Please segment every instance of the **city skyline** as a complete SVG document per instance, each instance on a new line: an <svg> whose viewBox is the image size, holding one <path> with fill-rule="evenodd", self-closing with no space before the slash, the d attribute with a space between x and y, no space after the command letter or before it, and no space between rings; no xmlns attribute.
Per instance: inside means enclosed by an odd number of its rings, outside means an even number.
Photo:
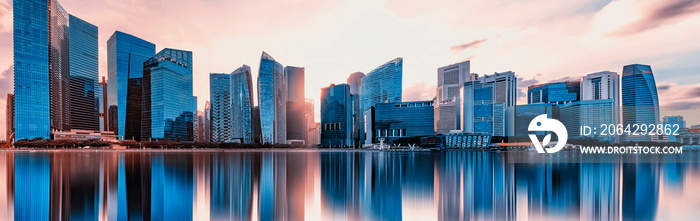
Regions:
<svg viewBox="0 0 700 221"><path fill-rule="evenodd" d="M396 4L392 2L297 3L274 3L271 10L279 10L284 22L276 20L250 21L249 24L211 22L219 17L216 13L232 7L229 3L209 2L173 4L165 6L164 2L136 3L85 2L62 0L61 4L67 11L99 27L99 75L105 77L107 72L106 40L116 29L154 43L160 51L164 46L191 50L199 60L194 61L194 95L201 98L197 109L201 110L208 99L208 73L227 72L241 64L252 66L253 78L257 78L258 54L262 51L268 52L284 63L306 68L306 96L318 101L321 88L336 82L340 82L356 71L367 73L387 60L396 57L405 58L403 90L403 101L428 100L435 97L436 68L464 60L471 60L473 72L483 75L510 70L518 73L518 104L522 104L527 85L584 76L588 73L607 71L622 73L622 66L635 63L649 64L655 69L660 105L683 105L689 108L698 107L699 77L700 64L688 61L700 53L700 46L688 43L697 37L695 33L679 36L667 36L674 30L690 30L699 18L696 2L679 9L671 6L677 1L666 1L661 3L628 1L604 2L596 4L575 3L565 6L550 5L541 9L542 15L522 14L526 23L491 16L479 17L485 24L458 25L454 14L456 10L447 10L448 6L467 8L467 3L449 3L420 6L427 11L417 14L415 3ZM0 48L7 49L12 46L12 1L1 1L0 6ZM194 7L191 14L200 18L194 21L174 19L178 8L186 5ZM12 68L0 75L2 94L12 93ZM0 69L12 66L11 50L1 50ZM271 33L258 27L269 24L285 26L273 37L260 37ZM241 27L251 28L249 32L223 32L214 34L216 24L222 28ZM555 16L580 8L573 15L556 22L543 16ZM311 8L307 16L285 11L287 7ZM563 27L564 21L581 22L583 28ZM250 3L252 12L261 11L264 3ZM483 8L496 9L499 3L480 3ZM367 17L354 22L342 17L353 11L351 18ZM442 23L438 13L446 9L449 13ZM648 6L648 12L633 13L641 6ZM512 4L501 10L517 12ZM368 30L377 30L373 36L364 32ZM1 96L1 107L5 107L5 96ZM124 22L113 18L128 17ZM212 16L202 14L213 10ZM697 120L687 119L691 125ZM238 50L232 56L229 50ZM547 38L537 38L555 33ZM521 7L528 3L514 4ZM320 110L316 101L316 113ZM4 114L0 121L5 124Z"/></svg>

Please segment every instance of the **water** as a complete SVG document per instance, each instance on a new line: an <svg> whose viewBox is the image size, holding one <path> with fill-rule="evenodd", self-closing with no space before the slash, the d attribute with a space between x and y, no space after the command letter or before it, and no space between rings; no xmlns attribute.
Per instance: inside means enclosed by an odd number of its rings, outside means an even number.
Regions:
<svg viewBox="0 0 700 221"><path fill-rule="evenodd" d="M687 152L681 155L586 158L577 153L565 152L549 155L529 153L475 152L398 152L301 150L279 151L184 151L174 152L90 151L0 152L0 220L300 220L504 220L508 219L529 220L611 220L624 219L693 220L700 216L700 164L698 152Z"/></svg>

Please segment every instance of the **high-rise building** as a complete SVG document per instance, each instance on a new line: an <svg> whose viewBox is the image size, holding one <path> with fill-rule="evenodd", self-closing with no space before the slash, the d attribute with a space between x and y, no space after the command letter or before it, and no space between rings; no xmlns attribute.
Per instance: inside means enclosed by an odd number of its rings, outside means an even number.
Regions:
<svg viewBox="0 0 700 221"><path fill-rule="evenodd" d="M398 139L405 138L426 136L434 134L434 101L416 101L412 102L379 103L375 105L373 116L373 128L370 128L374 131L373 143L378 142L376 138L385 138L384 143L396 143ZM411 143L415 145L420 143Z"/></svg>
<svg viewBox="0 0 700 221"><path fill-rule="evenodd" d="M453 130L460 130L460 107L459 103L460 99L459 91L462 84L469 81L474 81L478 75L474 74L470 74L470 61L465 61L438 68L438 76L437 93L434 108L434 130L440 134L446 134Z"/></svg>
<svg viewBox="0 0 700 221"><path fill-rule="evenodd" d="M203 142L205 141L204 136L204 128L205 130L204 121L204 112L202 111L197 111L197 118L196 122L197 128L196 132L195 141L199 142Z"/></svg>
<svg viewBox="0 0 700 221"><path fill-rule="evenodd" d="M199 141L199 137L200 133L199 132L199 112L197 108L198 104L198 98L197 96L193 96L193 108L192 106L193 114L193 139L191 140L195 141Z"/></svg>
<svg viewBox="0 0 700 221"><path fill-rule="evenodd" d="M660 123L659 112L659 103L656 85L651 67L649 65L635 64L623 66L623 73L621 79L622 115L622 125L647 124L652 124L656 125ZM653 137L648 136L625 136L625 141L649 141Z"/></svg>
<svg viewBox="0 0 700 221"><path fill-rule="evenodd" d="M564 104L581 100L580 97L581 85L581 81L569 81L565 82L557 82L534 85L528 86L528 104L547 103L560 104Z"/></svg>
<svg viewBox="0 0 700 221"><path fill-rule="evenodd" d="M267 53L263 52L261 58L258 79L258 102L260 113L261 142L271 144L286 143L286 110L287 88L286 83L287 79L284 75L283 66Z"/></svg>
<svg viewBox="0 0 700 221"><path fill-rule="evenodd" d="M101 81L99 82L101 89L102 93L99 104L100 108L99 113L100 111L100 130L105 131L110 131L109 128L109 123L107 101L107 84L106 77L103 76Z"/></svg>
<svg viewBox="0 0 700 221"><path fill-rule="evenodd" d="M200 121L202 125L202 141L206 142L210 142L211 140L211 114L210 101L206 101L202 117Z"/></svg>
<svg viewBox="0 0 700 221"><path fill-rule="evenodd" d="M155 55L155 44L126 33L115 31L107 41L108 91L108 114L110 130L115 132L119 135L124 136L125 132L128 83L129 79L138 78L142 78L144 70L143 64L147 60Z"/></svg>
<svg viewBox="0 0 700 221"><path fill-rule="evenodd" d="M360 100L361 80L365 75L361 72L355 72L348 77L346 81L350 87L350 91L352 104L352 111L350 114L352 118L353 122L352 127L352 132L353 146L358 147L360 143L362 128L362 121L363 113L360 106Z"/></svg>
<svg viewBox="0 0 700 221"><path fill-rule="evenodd" d="M372 118L366 114L371 114L370 109L373 106L378 103L402 102L402 80L403 58L396 58L376 68L363 77L361 78L360 93L360 113L362 114L361 121L361 131L360 140L364 140L366 145L370 140L372 131L367 129L366 127L369 122L365 119Z"/></svg>
<svg viewBox="0 0 700 221"><path fill-rule="evenodd" d="M350 86L346 84L333 85L333 84L329 86L321 89L321 101L320 105L321 109L321 146L328 147L341 147L352 146L354 142L353 142L351 134L351 124L354 122L348 113L352 111L351 103Z"/></svg>
<svg viewBox="0 0 700 221"><path fill-rule="evenodd" d="M39 138L49 139L52 129L59 130L69 129L68 89L69 58L68 51L68 14L56 0L36 1L24 1L14 0L13 5L13 40L15 113L15 135L17 140Z"/></svg>
<svg viewBox="0 0 700 221"><path fill-rule="evenodd" d="M307 133L307 128L305 116L305 69L301 67L286 66L284 70L287 82L287 88L286 117L287 143L293 142L304 142L305 144Z"/></svg>
<svg viewBox="0 0 700 221"><path fill-rule="evenodd" d="M464 83L460 90L462 95L460 104L462 105L461 111L462 121L461 127L464 132L482 132L489 133L493 136L498 136L505 137L514 134L514 112L508 110L515 106L517 98L517 79L514 72L510 71L502 73L496 73L492 75L486 75L478 78L478 80Z"/></svg>
<svg viewBox="0 0 700 221"><path fill-rule="evenodd" d="M231 86L232 81L230 74L220 73L210 73L210 88L211 110L211 142L230 142L232 134L232 106L231 99L232 95Z"/></svg>
<svg viewBox="0 0 700 221"><path fill-rule="evenodd" d="M360 100L361 100L360 104L362 111L365 111L377 103L402 102L402 76L403 58L397 58L378 67L371 71L365 76L361 78L360 93L361 95Z"/></svg>
<svg viewBox="0 0 700 221"><path fill-rule="evenodd" d="M14 108L15 110L14 103L14 95L12 94L7 94L6 107L6 141L8 142L12 142L12 137L14 134L15 130L14 125L15 127L14 120Z"/></svg>
<svg viewBox="0 0 700 221"><path fill-rule="evenodd" d="M232 105L232 138L238 140L243 143L254 143L253 108L253 93L251 67L244 65L231 73L231 83L232 87L231 91Z"/></svg>
<svg viewBox="0 0 700 221"><path fill-rule="evenodd" d="M142 135L142 139L164 139L178 141L192 141L193 137L193 113L192 106L193 89L192 52L167 48L161 51L153 57L143 63L143 86Z"/></svg>
<svg viewBox="0 0 700 221"><path fill-rule="evenodd" d="M102 88L98 81L98 27L72 15L69 15L69 26L68 30L69 36L68 40L69 44L69 94L70 101L69 105L70 129L92 130L100 130L100 111L99 101L102 94Z"/></svg>

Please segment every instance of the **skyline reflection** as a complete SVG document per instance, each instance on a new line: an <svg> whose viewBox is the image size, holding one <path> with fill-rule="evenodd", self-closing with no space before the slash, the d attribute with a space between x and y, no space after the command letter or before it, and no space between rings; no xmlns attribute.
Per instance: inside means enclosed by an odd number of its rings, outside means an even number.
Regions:
<svg viewBox="0 0 700 221"><path fill-rule="evenodd" d="M700 184L700 163L684 163L688 157L698 159L698 153L689 151L683 160L675 156L661 157L636 164L617 160L599 163L560 163L548 161L538 163L514 162L528 155L503 152L451 151L434 153L420 152L406 152L299 150L279 151L252 150L248 151L140 152L133 151L61 152L0 152L0 220L281 220L512 220L543 219L548 220L691 219L700 214L695 208L700 205L700 194L693 193L692 187Z"/></svg>

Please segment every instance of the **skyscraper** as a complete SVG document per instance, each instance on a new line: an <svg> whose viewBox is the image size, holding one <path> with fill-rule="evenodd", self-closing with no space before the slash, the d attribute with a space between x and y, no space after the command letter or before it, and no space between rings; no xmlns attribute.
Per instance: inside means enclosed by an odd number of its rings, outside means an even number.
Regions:
<svg viewBox="0 0 700 221"><path fill-rule="evenodd" d="M460 118L459 89L462 84L466 82L476 80L477 75L470 74L470 61L464 61L462 62L438 68L438 79L436 100L434 106L434 129L436 133L444 134L448 133L452 130L460 130Z"/></svg>
<svg viewBox="0 0 700 221"><path fill-rule="evenodd" d="M348 112L352 111L351 103L350 86L346 84L333 85L333 84L329 86L321 89L321 139L320 137L321 146L328 147L341 147L350 146L354 144L351 134L351 125L353 121Z"/></svg>
<svg viewBox="0 0 700 221"><path fill-rule="evenodd" d="M673 130L679 130L682 128L686 128L686 122L683 117L683 116L678 115L676 116L667 116L663 117L663 125L665 129L667 127L672 129ZM680 142L680 140L678 136L673 134L668 135L667 141L672 142Z"/></svg>
<svg viewBox="0 0 700 221"><path fill-rule="evenodd" d="M362 111L366 111L370 107L377 103L402 102L402 76L403 58L396 58L374 69L361 79L360 92L361 107Z"/></svg>
<svg viewBox="0 0 700 221"><path fill-rule="evenodd" d="M143 88L142 139L163 139L179 141L192 141L193 135L193 112L192 108L193 96L192 53L193 52L166 48L161 51L153 57L143 63Z"/></svg>
<svg viewBox="0 0 700 221"><path fill-rule="evenodd" d="M232 106L231 99L232 95L231 84L232 82L230 74L220 73L210 73L210 88L211 110L211 142L230 142L232 134Z"/></svg>
<svg viewBox="0 0 700 221"><path fill-rule="evenodd" d="M460 90L462 95L461 99L462 111L461 109L462 122L461 129L466 132L484 132L489 133L493 136L500 136L504 137L514 134L514 122L509 122L514 120L514 113L507 110L515 105L517 97L517 79L514 72L510 71L502 73L496 73L492 75L486 75L478 78L478 80L464 83Z"/></svg>
<svg viewBox="0 0 700 221"><path fill-rule="evenodd" d="M69 85L69 94L70 102L69 106L70 126L71 129L91 130L100 130L100 111L99 101L102 94L102 88L98 81L98 28L95 26L73 15L69 15L69 24L68 33L70 70Z"/></svg>
<svg viewBox="0 0 700 221"><path fill-rule="evenodd" d="M13 49L14 65L15 125L16 139L49 138L52 129L60 130L69 129L68 110L66 106L68 102L68 41L67 37L68 15L56 0L38 1L15 1L13 3Z"/></svg>
<svg viewBox="0 0 700 221"><path fill-rule="evenodd" d="M368 118L372 118L367 114L371 115L370 108L378 103L401 102L402 100L402 80L403 58L396 58L376 68L363 77L361 78L360 93L360 103L361 125L362 129L360 141L361 140L369 141L368 137L372 136L367 134L373 132L367 129Z"/></svg>
<svg viewBox="0 0 700 221"><path fill-rule="evenodd" d="M320 144L320 132L318 126L318 122L315 121L315 109L314 100L312 99L306 99L305 110L305 117L307 124L307 137L306 144L309 145L315 145Z"/></svg>
<svg viewBox="0 0 700 221"><path fill-rule="evenodd" d="M254 143L253 116L253 99L252 80L251 67L244 65L231 73L231 82L232 90L231 88L232 108L232 139L238 139L244 143Z"/></svg>
<svg viewBox="0 0 700 221"><path fill-rule="evenodd" d="M410 102L406 102L384 103L376 104L374 114L373 133L375 138L381 137L386 139L384 143L394 143L401 138L426 136L434 134L434 112L433 101L414 101ZM377 142L375 139L373 142Z"/></svg>
<svg viewBox="0 0 700 221"><path fill-rule="evenodd" d="M202 141L206 142L210 142L211 140L211 118L210 120L211 114L210 101L206 101L202 117L200 121L202 125Z"/></svg>
<svg viewBox="0 0 700 221"><path fill-rule="evenodd" d="M287 131L287 140L292 141L299 141L306 142L307 128L305 116L305 69L301 67L286 66L284 70L287 82L287 86L288 90L287 94L286 111L286 115L287 123L286 127Z"/></svg>
<svg viewBox="0 0 700 221"><path fill-rule="evenodd" d="M361 80L365 75L361 72L355 72L348 77L346 81L350 88L352 112L348 114L350 114L354 123L351 126L352 132L353 146L359 146L361 137L362 127L362 121L363 113L360 106L360 101L361 93L360 95L361 84Z"/></svg>
<svg viewBox="0 0 700 221"><path fill-rule="evenodd" d="M128 80L134 78L142 78L144 70L143 64L147 60L155 55L155 45L149 42L129 34L118 31L115 31L112 36L108 39L107 44L108 85L108 118L115 120L110 122L110 130L114 130L119 135L124 136L125 132L125 124L127 100ZM116 112L116 116L112 115Z"/></svg>
<svg viewBox="0 0 700 221"><path fill-rule="evenodd" d="M652 70L649 65L635 64L623 66L623 72L621 80L622 112L622 125L647 124L653 124L655 125L660 123L659 112L659 104L657 90ZM651 136L626 136L625 141L648 141L652 139Z"/></svg>
<svg viewBox="0 0 700 221"><path fill-rule="evenodd" d="M271 144L286 143L286 107L287 91L286 78L283 71L283 66L267 53L262 52L258 78L258 101L260 113L261 142Z"/></svg>

